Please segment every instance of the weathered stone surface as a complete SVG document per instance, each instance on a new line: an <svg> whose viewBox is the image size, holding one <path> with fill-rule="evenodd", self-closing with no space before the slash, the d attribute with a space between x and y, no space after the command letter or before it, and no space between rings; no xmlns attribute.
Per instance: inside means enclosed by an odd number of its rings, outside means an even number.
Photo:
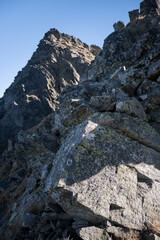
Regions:
<svg viewBox="0 0 160 240"><path fill-rule="evenodd" d="M151 234L147 233L143 235L143 239L148 240L160 240L160 237L155 234Z"/></svg>
<svg viewBox="0 0 160 240"><path fill-rule="evenodd" d="M141 239L141 237L139 233L139 231L130 229L127 229L120 226L118 227L119 226L114 227L116 226L111 226L107 227L107 232L111 235L113 234L116 239L124 239L128 240L129 239L133 239L137 240ZM142 239L144 239L143 237Z"/></svg>
<svg viewBox="0 0 160 240"><path fill-rule="evenodd" d="M116 32L121 30L122 29L126 26L125 23L121 22L123 21L119 21L113 25L114 28Z"/></svg>
<svg viewBox="0 0 160 240"><path fill-rule="evenodd" d="M41 179L45 179L51 167L51 162L55 155L55 152L58 150L59 146L58 132L53 128L54 116L54 114L50 114L45 118L37 125L35 126L27 132L21 131L18 136L18 140L15 146L15 157L16 155L18 165L28 169L33 169L32 171L36 177L36 178Z"/></svg>
<svg viewBox="0 0 160 240"><path fill-rule="evenodd" d="M74 229L78 229L88 227L89 224L88 221L84 220L79 220L81 221L77 221L73 222L72 226Z"/></svg>
<svg viewBox="0 0 160 240"><path fill-rule="evenodd" d="M141 15L153 14L157 13L157 14L159 13L159 9L160 5L158 0L145 0L141 2L140 7Z"/></svg>
<svg viewBox="0 0 160 240"><path fill-rule="evenodd" d="M101 48L93 44L94 45L90 45L89 49L91 53L95 56L99 54L101 52Z"/></svg>
<svg viewBox="0 0 160 240"><path fill-rule="evenodd" d="M147 120L147 118L142 106L139 101L135 98L130 98L125 100L119 101L116 103L116 111L119 112L126 113L132 116L138 117L144 120Z"/></svg>
<svg viewBox="0 0 160 240"><path fill-rule="evenodd" d="M77 119L79 123L83 122L88 116L92 115L93 112L92 111L89 107L84 104L81 104L81 105L74 109L69 115L65 116L65 119L62 121L63 125L68 127L71 126L76 126L77 124Z"/></svg>
<svg viewBox="0 0 160 240"><path fill-rule="evenodd" d="M137 95L140 96L146 95L148 99L151 95L159 94L160 92L160 84L156 82L146 79L142 82L137 90Z"/></svg>
<svg viewBox="0 0 160 240"><path fill-rule="evenodd" d="M94 119L94 120L99 121L100 125L105 126L107 126L114 129L118 132L134 140L139 141L139 142L160 152L160 136L151 125L141 119L137 118L134 118L125 114L115 113L104 113L100 115L97 115Z"/></svg>
<svg viewBox="0 0 160 240"><path fill-rule="evenodd" d="M148 73L148 78L153 79L157 79L155 78L159 77L160 73L160 60L159 60L155 62L149 67L148 71L147 75Z"/></svg>
<svg viewBox="0 0 160 240"><path fill-rule="evenodd" d="M151 112L151 113L150 117L152 118L150 118L151 120L152 121L158 123L160 123L160 110L155 111Z"/></svg>
<svg viewBox="0 0 160 240"><path fill-rule="evenodd" d="M69 135L57 154L50 175L47 180L46 189L51 191L52 198L60 204L66 212L74 218L79 218L87 220L93 223L102 222L108 219L126 227L142 230L145 221L154 221L159 219L159 202L156 200L159 193L159 178L154 179L153 175L157 168L160 169L159 163L160 153L145 146L137 141L134 141L130 138L117 133L112 129L100 126L96 123L88 121L80 125ZM151 190L153 196L155 196L156 206L148 202ZM137 185L138 191L139 196L137 198ZM150 166L148 165L155 165L156 168ZM141 192L141 188L146 190ZM145 220L141 217L145 215ZM150 188L148 184L153 185ZM140 203L143 199L143 205ZM113 186L115 186L113 191Z"/></svg>
<svg viewBox="0 0 160 240"><path fill-rule="evenodd" d="M104 111L113 110L115 106L115 99L111 96L94 96L96 97L91 97L89 104L93 107L98 108L96 109L103 112Z"/></svg>
<svg viewBox="0 0 160 240"><path fill-rule="evenodd" d="M123 85L123 90L129 94L129 96L135 96L138 88L145 79L146 77L144 69L145 68L135 69L132 67L127 70L128 71L120 72L119 71L118 77L121 84L122 87Z"/></svg>
<svg viewBox="0 0 160 240"><path fill-rule="evenodd" d="M23 219L24 221L23 226L31 229L33 228L35 224L37 224L40 219L39 216L35 215L36 214L25 213Z"/></svg>
<svg viewBox="0 0 160 240"><path fill-rule="evenodd" d="M84 228L77 230L78 235L84 240L109 240L111 239L107 232L104 230L99 228L93 227L87 227L85 228Z"/></svg>
<svg viewBox="0 0 160 240"><path fill-rule="evenodd" d="M139 11L139 9L135 9L137 10L130 11L129 14L130 21L134 21L135 20L140 16Z"/></svg>
<svg viewBox="0 0 160 240"><path fill-rule="evenodd" d="M110 35L105 39L103 49L101 56L97 56L95 60L89 68L88 72L84 75L86 79L94 79L99 78L99 82L100 81L105 78L108 79L120 68L124 66L127 71L130 67L138 69L143 67L144 68L143 72L145 73L148 67L151 63L150 62L156 61L159 57L160 48L159 45L160 32L159 27L159 17L147 15L145 18L138 18L137 20L130 23L124 28L120 31L115 32ZM83 79L83 75L81 78Z"/></svg>

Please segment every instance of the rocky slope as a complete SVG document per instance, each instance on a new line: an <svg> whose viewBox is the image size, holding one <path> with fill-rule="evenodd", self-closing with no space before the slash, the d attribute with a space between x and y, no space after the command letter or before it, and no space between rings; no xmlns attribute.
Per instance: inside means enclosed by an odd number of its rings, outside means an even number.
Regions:
<svg viewBox="0 0 160 240"><path fill-rule="evenodd" d="M0 185L1 189L1 230L0 235L2 239L33 239L37 240L72 239L91 240L95 239L136 240L160 240L160 106L160 29L159 2L155 0L144 0L140 6L140 10L134 10L129 13L131 21L126 25L121 22L114 24L115 32L105 39L103 49L90 66L87 72L81 76L79 85L67 86L59 96L58 100L60 104L56 112L49 115L37 125L27 131L19 131L18 140L15 145L15 149L11 149L3 154Z"/></svg>
<svg viewBox="0 0 160 240"><path fill-rule="evenodd" d="M14 142L18 131L21 129L27 129L39 123L45 116L54 111L58 104L57 99L58 96L65 86L72 84L77 84L82 73L84 73L88 66L95 57L95 55L100 51L99 47L93 45L89 46L74 37L65 34L61 34L57 29L52 29L46 33L44 37L40 42L37 49L28 63L17 76L14 82L6 91L3 98L0 101L0 133L1 137L0 142L0 151L4 151L9 139Z"/></svg>

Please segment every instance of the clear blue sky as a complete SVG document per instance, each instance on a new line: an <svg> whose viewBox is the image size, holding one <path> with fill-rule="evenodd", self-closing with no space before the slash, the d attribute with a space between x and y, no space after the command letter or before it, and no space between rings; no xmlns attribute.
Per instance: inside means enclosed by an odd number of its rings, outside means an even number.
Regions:
<svg viewBox="0 0 160 240"><path fill-rule="evenodd" d="M102 0L28 0L0 0L0 96L1 98L6 88L8 88L19 70L23 68L31 57L33 52L35 51L40 40L50 28L56 28L61 32L77 37L88 44L95 44L102 47L104 39L113 31L113 24L118 21L121 20L128 24L129 19L128 16L128 11L138 8L141 0L125 0L121 1L117 0L112 1Z"/></svg>

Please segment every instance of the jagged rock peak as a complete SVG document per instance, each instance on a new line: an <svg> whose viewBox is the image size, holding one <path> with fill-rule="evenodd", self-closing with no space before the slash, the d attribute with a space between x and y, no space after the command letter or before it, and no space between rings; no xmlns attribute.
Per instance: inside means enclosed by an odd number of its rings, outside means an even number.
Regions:
<svg viewBox="0 0 160 240"><path fill-rule="evenodd" d="M37 49L25 67L20 71L11 85L6 91L0 102L0 135L2 136L0 140L0 148L4 149L9 138L13 139L17 138L17 132L21 129L27 129L37 124L46 116L53 111L54 111L58 104L57 99L58 95L67 85L78 84L80 77L86 70L95 57L95 56L101 49L93 45L91 47L74 37L60 32L54 28L49 30L40 42Z"/></svg>
<svg viewBox="0 0 160 240"><path fill-rule="evenodd" d="M147 15L155 16L156 15L160 15L160 5L159 0L145 0L140 3L140 12L139 9L134 9L136 10L129 11L129 17L131 22L134 21L139 18L145 17ZM116 22L113 26L115 30L115 31L119 31L125 27L127 25L121 21Z"/></svg>
<svg viewBox="0 0 160 240"><path fill-rule="evenodd" d="M65 40L67 41L65 42L70 42L71 45L71 43L78 44L82 44L84 47L89 48L89 46L85 43L84 43L79 39L73 36L67 35L69 34L61 33L55 28L53 28L49 30L45 35L43 39L44 40L50 40L52 42L64 39Z"/></svg>
<svg viewBox="0 0 160 240"><path fill-rule="evenodd" d="M126 25L124 22L120 21L119 21L113 25L115 31L119 31L125 27Z"/></svg>
<svg viewBox="0 0 160 240"><path fill-rule="evenodd" d="M92 44L92 46L91 44L89 48L93 55L96 56L101 52L101 48L99 46Z"/></svg>
<svg viewBox="0 0 160 240"><path fill-rule="evenodd" d="M81 81L88 79L102 79L102 75L105 78L110 79L110 78L114 79L117 75L116 71L118 71L115 66L119 66L121 70L124 68L126 69L132 66L137 61L137 65L146 66L152 57L154 59L158 58L159 45L158 38L160 16L157 14L148 14L142 17L138 15L137 10L133 10L133 15L131 14L132 21L126 25L120 21L114 25L115 31L107 37L104 41L103 50L100 55L97 55L94 62L90 65L87 73L81 76ZM156 51L155 44L157 48Z"/></svg>
<svg viewBox="0 0 160 240"><path fill-rule="evenodd" d="M89 51L90 50L92 54L96 56L101 50L101 48L93 44L90 46L83 42L78 38L69 35L64 33L60 33L56 28L52 28L46 33L44 37L40 42L39 47L44 41L47 44L53 45L58 44L57 46L65 47L65 46L69 47L69 46L74 48L75 47L81 46L83 48ZM92 62L92 58L91 56L91 60Z"/></svg>
<svg viewBox="0 0 160 240"><path fill-rule="evenodd" d="M47 39L49 37L47 36L54 35L55 37L55 38L59 39L61 35L61 34L56 28L52 28L46 33L45 34L44 39Z"/></svg>

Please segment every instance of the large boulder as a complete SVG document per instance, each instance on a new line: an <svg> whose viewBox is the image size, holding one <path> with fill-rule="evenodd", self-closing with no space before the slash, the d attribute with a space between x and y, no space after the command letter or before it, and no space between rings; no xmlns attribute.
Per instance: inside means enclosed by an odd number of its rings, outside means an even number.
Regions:
<svg viewBox="0 0 160 240"><path fill-rule="evenodd" d="M102 223L107 220L127 228L142 230L146 223L159 221L160 212L159 211L160 207L158 197L160 193L159 179L160 167L160 137L151 126L139 119L133 119L126 115L114 114L100 114L79 125L71 132L63 143L54 160L53 167L46 184L46 189L50 191L52 198L61 205L64 210L71 216L76 219L85 219L93 224Z"/></svg>

